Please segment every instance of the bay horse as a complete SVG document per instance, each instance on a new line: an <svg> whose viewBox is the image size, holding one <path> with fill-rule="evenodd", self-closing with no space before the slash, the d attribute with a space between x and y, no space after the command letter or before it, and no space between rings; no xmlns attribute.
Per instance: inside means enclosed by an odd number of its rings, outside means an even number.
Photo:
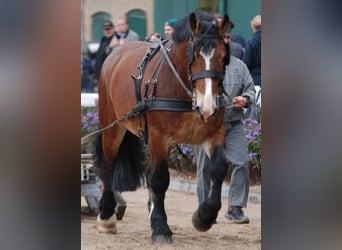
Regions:
<svg viewBox="0 0 342 250"><path fill-rule="evenodd" d="M97 219L97 227L100 232L116 233L115 207L116 203L112 190L125 191L132 191L141 185L144 175L149 193L148 209L153 242L162 243L172 243L172 232L168 225L164 204L165 194L169 185L168 159L171 147L176 144L189 143L200 146L210 158L206 173L210 175L211 185L207 200L195 211L192 218L193 226L200 231L208 231L215 221L221 206L221 188L227 169L228 164L223 151L225 131L223 122L224 108L223 87L222 83L227 52L222 36L230 27L229 17L225 15L222 21L208 14L193 12L181 19L175 28L172 39L153 43L145 41L130 42L116 47L104 62L99 79L99 94L98 107L100 124L102 128L108 127L113 121L120 121L102 133L99 142L102 146L97 153L97 164L100 169L100 175L104 185L104 189L100 203L100 212ZM148 148L148 158L143 151Z"/></svg>

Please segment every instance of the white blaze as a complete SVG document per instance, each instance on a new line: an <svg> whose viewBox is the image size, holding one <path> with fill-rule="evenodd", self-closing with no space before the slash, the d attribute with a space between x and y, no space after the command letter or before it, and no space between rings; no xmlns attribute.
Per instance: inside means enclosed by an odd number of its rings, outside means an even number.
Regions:
<svg viewBox="0 0 342 250"><path fill-rule="evenodd" d="M204 78L205 84L205 90L203 99L203 103L202 103L200 99L197 103L199 104L203 104L202 108L202 114L205 119L209 117L209 116L213 114L216 107L216 104L215 99L212 94L212 79L210 78ZM215 50L216 49L212 49L209 54L205 54L201 49L200 54L203 58L205 62L205 68L206 70L210 70L210 62L213 57ZM197 97L202 98L200 95Z"/></svg>

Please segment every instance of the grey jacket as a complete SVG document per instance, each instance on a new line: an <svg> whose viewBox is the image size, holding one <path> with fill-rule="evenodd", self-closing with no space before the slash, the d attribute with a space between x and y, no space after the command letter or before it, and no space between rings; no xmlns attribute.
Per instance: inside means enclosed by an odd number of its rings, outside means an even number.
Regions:
<svg viewBox="0 0 342 250"><path fill-rule="evenodd" d="M252 78L247 67L243 61L233 56L230 56L230 63L226 66L225 75L223 83L225 91L228 94L225 96L226 106L224 118L224 122L228 122L240 120L244 117L243 109L236 109L232 107L232 99L237 96L247 96L249 99L249 105L253 104L255 101L255 94L256 92L254 87L254 83Z"/></svg>

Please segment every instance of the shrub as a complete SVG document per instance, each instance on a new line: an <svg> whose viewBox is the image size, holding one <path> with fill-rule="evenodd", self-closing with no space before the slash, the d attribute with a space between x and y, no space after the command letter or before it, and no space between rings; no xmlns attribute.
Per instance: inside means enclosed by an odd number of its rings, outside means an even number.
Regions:
<svg viewBox="0 0 342 250"><path fill-rule="evenodd" d="M254 183L260 183L261 179L261 139L262 141L261 132L261 123L255 120L247 118L243 120L243 123L245 127L247 139L248 141L248 148L250 164L250 171L251 181Z"/></svg>
<svg viewBox="0 0 342 250"><path fill-rule="evenodd" d="M86 135L98 129L99 127L99 121L97 109L96 107L82 107L81 110L81 137ZM81 153L93 153L94 151L94 140L89 140L91 141L87 143L82 145Z"/></svg>
<svg viewBox="0 0 342 250"><path fill-rule="evenodd" d="M182 144L176 145L172 147L170 154L169 161L169 166L174 169L184 172L196 172L196 163L194 153L194 147L192 144L184 143Z"/></svg>

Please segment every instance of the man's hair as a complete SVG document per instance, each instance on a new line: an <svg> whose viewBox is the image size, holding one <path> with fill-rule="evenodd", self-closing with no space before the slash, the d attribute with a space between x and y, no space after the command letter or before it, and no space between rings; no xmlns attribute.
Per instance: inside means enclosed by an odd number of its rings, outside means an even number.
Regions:
<svg viewBox="0 0 342 250"><path fill-rule="evenodd" d="M256 15L251 21L251 25L256 29L262 28L261 27L261 15Z"/></svg>

